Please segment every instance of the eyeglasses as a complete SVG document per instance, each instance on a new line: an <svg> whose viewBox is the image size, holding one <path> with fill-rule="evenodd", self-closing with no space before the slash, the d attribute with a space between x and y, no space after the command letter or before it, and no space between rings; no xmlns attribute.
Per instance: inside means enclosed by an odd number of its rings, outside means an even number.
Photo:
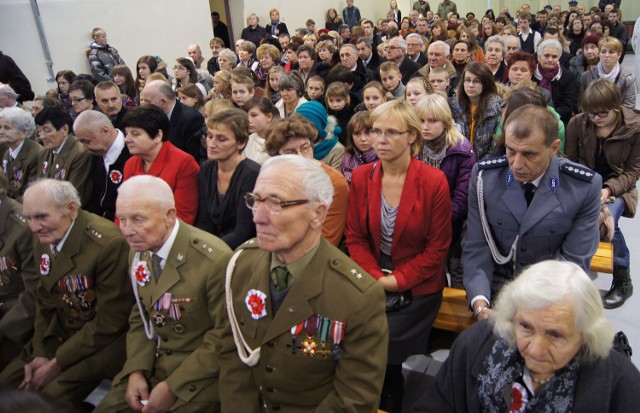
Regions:
<svg viewBox="0 0 640 413"><path fill-rule="evenodd" d="M244 197L246 206L253 211L257 210L260 203L263 203L268 212L272 215L279 215L282 211L285 208L298 205L302 205L311 202L309 199L299 200L283 201L274 196L268 196L263 198L256 194L252 193L246 193Z"/></svg>
<svg viewBox="0 0 640 413"><path fill-rule="evenodd" d="M403 48L399 46L388 46L388 50L399 50Z"/></svg>
<svg viewBox="0 0 640 413"><path fill-rule="evenodd" d="M605 111L592 113L587 113L587 115L590 119L594 119L596 116L600 118L604 118L607 117L610 111L611 110L609 110Z"/></svg>
<svg viewBox="0 0 640 413"><path fill-rule="evenodd" d="M400 131L392 129L391 129L384 131L380 129L376 128L370 130L370 135L374 137L375 138L379 138L383 136L383 135L390 138L394 139L410 131L406 130L404 131Z"/></svg>
<svg viewBox="0 0 640 413"><path fill-rule="evenodd" d="M475 85L478 85L482 83L480 79L475 79L465 78L464 81L464 83Z"/></svg>
<svg viewBox="0 0 640 413"><path fill-rule="evenodd" d="M283 155L295 155L304 154L312 150L312 146L310 143L306 143L297 148L284 149L281 153Z"/></svg>
<svg viewBox="0 0 640 413"><path fill-rule="evenodd" d="M77 103L87 99L89 98L84 97L80 98L76 97L75 97L71 98L72 103L73 102L76 102Z"/></svg>

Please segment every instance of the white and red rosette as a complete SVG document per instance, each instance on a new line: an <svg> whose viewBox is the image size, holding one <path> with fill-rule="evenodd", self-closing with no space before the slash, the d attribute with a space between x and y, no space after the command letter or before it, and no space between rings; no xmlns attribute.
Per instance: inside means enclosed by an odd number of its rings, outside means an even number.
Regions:
<svg viewBox="0 0 640 413"><path fill-rule="evenodd" d="M116 184L120 184L122 182L123 176L122 172L117 170L114 170L109 173L109 177L112 183Z"/></svg>
<svg viewBox="0 0 640 413"><path fill-rule="evenodd" d="M42 276L48 276L50 271L51 265L50 258L47 253L43 254L42 253L40 268L40 272Z"/></svg>
<svg viewBox="0 0 640 413"><path fill-rule="evenodd" d="M139 286L144 286L149 282L150 278L150 272L147 265L145 261L139 261L134 270L134 274L137 282Z"/></svg>
<svg viewBox="0 0 640 413"><path fill-rule="evenodd" d="M266 294L258 290L252 289L247 292L247 295L245 301L248 309L253 319L257 320L267 315L266 308Z"/></svg>

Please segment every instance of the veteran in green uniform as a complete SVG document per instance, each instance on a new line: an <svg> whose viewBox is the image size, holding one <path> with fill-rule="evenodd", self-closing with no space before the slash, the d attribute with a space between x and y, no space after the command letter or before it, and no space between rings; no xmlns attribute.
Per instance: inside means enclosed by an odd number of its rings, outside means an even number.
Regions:
<svg viewBox="0 0 640 413"><path fill-rule="evenodd" d="M36 179L38 168L38 157L43 147L30 138L35 130L35 123L30 113L16 107L17 108L6 108L0 111L0 142L7 144L8 148L1 152L2 160L2 172L10 179L7 193L9 197L22 202L22 196L29 183Z"/></svg>
<svg viewBox="0 0 640 413"><path fill-rule="evenodd" d="M220 346L221 331L226 325L224 306L224 273L231 254L229 247L218 238L178 220L172 190L162 179L147 175L129 178L120 186L115 211L122 231L131 247L130 264L130 279L135 290L137 304L131 309L130 330L127 336L127 360L123 369L114 380L114 386L96 410L101 413L108 412L139 411L145 406L145 411L200 412L219 411L218 381L219 369L217 357Z"/></svg>
<svg viewBox="0 0 640 413"><path fill-rule="evenodd" d="M22 205L7 196L8 179L0 173L0 370L18 355L21 349L32 338L35 310L35 290L39 279L34 263L32 238L26 220L22 215Z"/></svg>
<svg viewBox="0 0 640 413"><path fill-rule="evenodd" d="M382 386L387 356L388 330L385 312L385 297L381 286L345 255L322 238L322 226L333 195L331 181L324 171L312 161L295 155L281 155L270 159L262 166L254 191L246 195L247 206L252 209L258 237L240 246L231 260L227 272L226 286L227 310L231 326L225 331L220 359L221 372L220 393L223 413L270 411L295 412L371 412L376 410Z"/></svg>
<svg viewBox="0 0 640 413"><path fill-rule="evenodd" d="M134 301L127 270L128 245L112 222L81 210L78 192L69 182L48 179L38 181L27 189L24 196L23 212L34 235L34 255L39 267L40 278L36 291L36 312L33 338L25 347L23 353L0 373L0 383L28 390L39 390L62 402L78 404L104 379L112 379L124 363L127 318Z"/></svg>
<svg viewBox="0 0 640 413"><path fill-rule="evenodd" d="M71 134L72 128L72 119L61 107L46 107L36 115L35 122L40 131L40 137L44 147L38 158L38 178L49 178L71 182L80 195L81 202L85 204L89 201L91 194L91 153L85 150L76 137Z"/></svg>

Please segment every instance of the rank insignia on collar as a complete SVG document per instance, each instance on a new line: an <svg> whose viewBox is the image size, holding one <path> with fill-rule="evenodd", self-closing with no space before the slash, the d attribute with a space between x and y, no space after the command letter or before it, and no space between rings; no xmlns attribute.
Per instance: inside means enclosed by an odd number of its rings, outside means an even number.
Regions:
<svg viewBox="0 0 640 413"><path fill-rule="evenodd" d="M183 261L184 258L182 254L179 253L176 258L179 262Z"/></svg>
<svg viewBox="0 0 640 413"><path fill-rule="evenodd" d="M247 295L245 301L248 309L253 319L257 320L267 315L266 308L266 294L258 290L252 289L247 292Z"/></svg>
<svg viewBox="0 0 640 413"><path fill-rule="evenodd" d="M513 174L511 170L508 171L506 178L506 184L508 188L512 183L513 181Z"/></svg>
<svg viewBox="0 0 640 413"><path fill-rule="evenodd" d="M134 270L134 275L139 286L144 286L149 282L150 278L150 273L147 264L143 261L139 261Z"/></svg>
<svg viewBox="0 0 640 413"><path fill-rule="evenodd" d="M112 183L116 184L120 184L122 182L123 176L122 172L121 172L117 170L114 170L109 173L109 177Z"/></svg>
<svg viewBox="0 0 640 413"><path fill-rule="evenodd" d="M42 276L46 276L49 275L51 263L48 254L42 254L40 268L40 272Z"/></svg>

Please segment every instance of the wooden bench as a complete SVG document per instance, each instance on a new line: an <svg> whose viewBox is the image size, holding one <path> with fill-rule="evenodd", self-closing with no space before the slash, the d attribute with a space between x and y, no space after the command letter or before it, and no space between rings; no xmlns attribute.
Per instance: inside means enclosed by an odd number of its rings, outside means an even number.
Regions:
<svg viewBox="0 0 640 413"><path fill-rule="evenodd" d="M453 288L445 287L443 294L443 301L433 327L440 329L459 333L474 323L473 317L468 307L468 303L465 290ZM591 262L591 270L596 272L613 273L613 247L611 243L601 242L598 249Z"/></svg>

